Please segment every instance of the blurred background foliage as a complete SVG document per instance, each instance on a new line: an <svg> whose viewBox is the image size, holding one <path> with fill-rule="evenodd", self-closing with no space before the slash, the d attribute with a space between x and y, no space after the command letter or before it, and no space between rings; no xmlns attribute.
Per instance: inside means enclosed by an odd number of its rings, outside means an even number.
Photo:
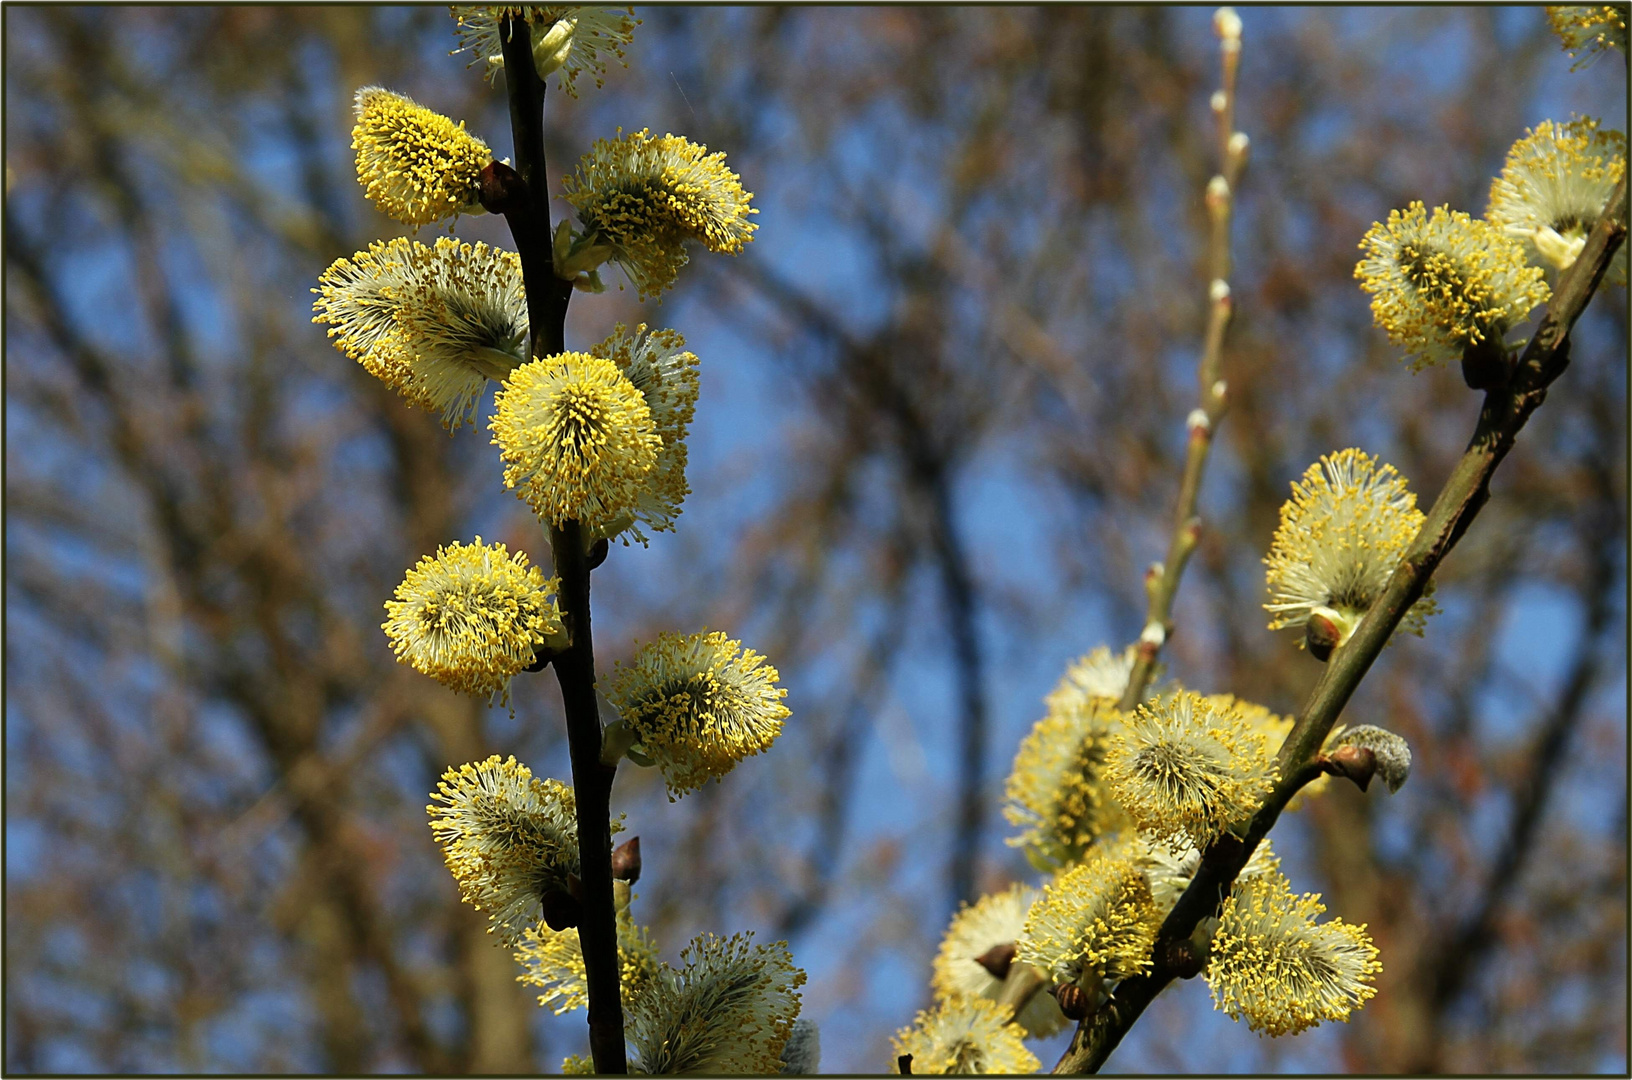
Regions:
<svg viewBox="0 0 1632 1080"><path fill-rule="evenodd" d="M6 8L6 718L5 1067L11 1071L552 1071L585 1045L582 1017L541 1011L440 865L421 807L442 768L498 752L568 775L554 680L521 677L514 716L453 695L395 663L377 624L402 571L438 544L479 533L548 558L542 531L503 487L486 432L449 438L335 351L310 321L310 286L332 260L400 230L361 198L349 157L352 92L380 82L456 118L508 154L504 98L450 56L452 23L441 8ZM1087 7L653 8L604 90L547 100L552 174L617 126L679 132L726 152L761 208L757 240L739 260L698 258L661 306L618 290L574 300L568 344L595 342L620 320L678 327L704 362L688 504L677 533L613 554L596 576L598 651L606 668L655 631L720 627L771 656L795 714L774 751L676 805L647 771L624 767L614 797L647 856L636 909L671 959L701 929L790 939L829 1071L884 1069L890 1033L927 1004L929 960L957 897L1030 875L996 811L1012 752L1069 659L1138 635L1144 565L1164 548L1205 310L1203 185L1216 167L1207 98L1218 77L1208 9ZM1397 797L1335 789L1275 832L1293 882L1374 934L1384 961L1379 994L1351 1024L1272 1043L1214 1013L1199 982L1171 988L1110 1062L1114 1071L1626 1071L1626 291L1605 289L1577 329L1573 362L1499 474L1491 502L1444 570L1428 637L1391 646L1345 715L1402 731L1417 752L1413 780ZM1482 212L1489 179L1526 125L1583 111L1625 129L1625 68L1613 56L1574 74L1537 8L1247 9L1238 125L1253 139L1234 236L1236 318L1224 357L1232 404L1203 494L1206 537L1180 594L1168 674L1295 712L1319 666L1263 625L1261 561L1289 482L1321 453L1356 444L1397 464L1426 502L1464 445L1479 404L1452 370L1406 373L1350 276L1365 227L1412 198ZM506 243L502 221L461 219L460 237Z"/></svg>

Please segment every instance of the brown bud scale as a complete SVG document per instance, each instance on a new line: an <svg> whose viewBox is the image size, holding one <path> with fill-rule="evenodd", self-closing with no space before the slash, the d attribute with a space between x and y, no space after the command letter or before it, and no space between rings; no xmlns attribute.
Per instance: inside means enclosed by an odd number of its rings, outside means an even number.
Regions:
<svg viewBox="0 0 1632 1080"><path fill-rule="evenodd" d="M482 207L490 213L504 214L526 208L527 190L526 184L515 170L502 162L495 161L484 167L479 176L480 186L479 197Z"/></svg>
<svg viewBox="0 0 1632 1080"><path fill-rule="evenodd" d="M1088 992L1075 983L1056 986L1053 991L1062 1012L1069 1020L1079 1021L1089 1016L1091 1001Z"/></svg>
<svg viewBox="0 0 1632 1080"><path fill-rule="evenodd" d="M632 884L638 882L642 867L640 838L636 835L614 849L611 859L612 875L614 879L626 881Z"/></svg>
<svg viewBox="0 0 1632 1080"><path fill-rule="evenodd" d="M975 960L993 977L999 980L1006 980L1012 967L1017 951L1016 943L1010 942L994 946Z"/></svg>
<svg viewBox="0 0 1632 1080"><path fill-rule="evenodd" d="M1372 750L1364 747L1345 745L1322 757L1319 762L1324 770L1334 775L1346 777L1354 782L1362 791L1366 790L1377 769L1376 757Z"/></svg>

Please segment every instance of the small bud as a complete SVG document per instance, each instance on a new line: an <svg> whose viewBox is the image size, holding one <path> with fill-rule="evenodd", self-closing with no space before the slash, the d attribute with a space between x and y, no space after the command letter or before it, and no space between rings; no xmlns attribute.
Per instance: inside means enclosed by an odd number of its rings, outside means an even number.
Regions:
<svg viewBox="0 0 1632 1080"><path fill-rule="evenodd" d="M593 570L604 564L609 552L609 541L603 537L598 539L592 544L586 557L586 569Z"/></svg>
<svg viewBox="0 0 1632 1080"><path fill-rule="evenodd" d="M1374 756L1376 772L1383 778L1391 793L1397 792L1409 776L1412 762L1411 750L1405 739L1397 734L1373 725L1360 725L1343 733L1337 741L1338 753L1351 748L1367 751Z"/></svg>
<svg viewBox="0 0 1632 1080"><path fill-rule="evenodd" d="M504 214L524 209L527 201L527 185L515 170L503 162L493 161L479 172L479 202L483 209L491 213Z"/></svg>
<svg viewBox="0 0 1632 1080"><path fill-rule="evenodd" d="M1210 389L1215 402L1220 406L1226 405L1228 384L1224 379L1216 380Z"/></svg>
<svg viewBox="0 0 1632 1080"><path fill-rule="evenodd" d="M974 958L993 978L1000 980L1007 979L1017 952L1016 942L1009 942L994 946L981 956Z"/></svg>
<svg viewBox="0 0 1632 1080"><path fill-rule="evenodd" d="M1321 756L1320 763L1325 772L1350 779L1364 792L1367 788L1377 770L1375 754L1368 748L1353 746L1341 746L1330 754Z"/></svg>
<svg viewBox="0 0 1632 1080"><path fill-rule="evenodd" d="M567 892L555 890L541 896L541 904L544 921L549 928L557 932L580 925L581 913L581 904L579 900ZM569 876L569 887L576 878Z"/></svg>
<svg viewBox="0 0 1632 1080"><path fill-rule="evenodd" d="M1227 150L1231 157L1239 163L1244 163L1249 152L1250 140L1246 133L1237 131L1231 135L1227 144Z"/></svg>
<svg viewBox="0 0 1632 1080"><path fill-rule="evenodd" d="M1192 437L1209 433L1211 429L1211 422L1203 409L1198 408L1191 411L1186 420L1186 426L1189 433Z"/></svg>
<svg viewBox="0 0 1632 1080"><path fill-rule="evenodd" d="M1238 43L1242 33L1242 21L1232 7L1221 7L1214 13L1213 24L1215 32L1219 38L1226 42L1234 41Z"/></svg>
<svg viewBox="0 0 1632 1080"><path fill-rule="evenodd" d="M1210 102L1210 107L1215 114L1222 115L1226 110L1228 106L1228 98L1224 90L1217 90L1211 95Z"/></svg>
<svg viewBox="0 0 1632 1080"><path fill-rule="evenodd" d="M636 836L614 848L611 859L612 877L616 880L625 881L631 884L638 883L642 868L640 838Z"/></svg>
<svg viewBox="0 0 1632 1080"><path fill-rule="evenodd" d="M1215 175L1208 183L1205 196L1206 204L1210 212L1216 216L1221 215L1228 206L1231 194L1230 184L1222 175Z"/></svg>
<svg viewBox="0 0 1632 1080"><path fill-rule="evenodd" d="M1232 291L1227 281L1220 279L1213 279L1209 287L1209 297L1214 304L1226 304L1231 300Z"/></svg>
<svg viewBox="0 0 1632 1080"><path fill-rule="evenodd" d="M1087 1017L1091 1007L1090 994L1075 982L1056 986L1053 991L1063 1014L1070 1020L1079 1021Z"/></svg>
<svg viewBox="0 0 1632 1080"><path fill-rule="evenodd" d="M804 1017L795 1020L780 1056L781 1066L779 1073L786 1075L813 1075L818 1073L820 1062L820 1050L819 1029L815 1023Z"/></svg>
<svg viewBox="0 0 1632 1080"><path fill-rule="evenodd" d="M1140 640L1143 644L1159 647L1165 642L1166 634L1165 628L1159 623L1152 622L1147 624L1141 633Z"/></svg>
<svg viewBox="0 0 1632 1080"><path fill-rule="evenodd" d="M1305 645L1315 658L1325 663L1333 650L1347 642L1359 624L1359 619L1347 613L1329 607L1321 606L1313 609L1306 623Z"/></svg>
<svg viewBox="0 0 1632 1080"><path fill-rule="evenodd" d="M1335 623L1325 615L1317 611L1311 614L1306 622L1306 634L1305 643L1309 653L1322 662L1326 662L1339 642L1339 630Z"/></svg>
<svg viewBox="0 0 1632 1080"><path fill-rule="evenodd" d="M1192 516L1185 524L1180 535L1183 549L1192 552L1199 543L1202 531L1202 523L1200 517Z"/></svg>

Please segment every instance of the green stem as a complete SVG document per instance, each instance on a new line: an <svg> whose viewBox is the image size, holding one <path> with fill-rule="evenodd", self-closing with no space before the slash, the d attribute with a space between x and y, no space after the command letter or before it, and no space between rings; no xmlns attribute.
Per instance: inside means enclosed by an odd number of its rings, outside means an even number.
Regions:
<svg viewBox="0 0 1632 1080"><path fill-rule="evenodd" d="M575 793L583 891L579 933L586 974L590 1044L596 1073L619 1074L627 1072L611 861L610 796L616 769L600 763L601 729L595 691L595 673L590 604L590 576L579 522L569 521L551 531L552 553L560 582L559 605L572 639L567 649L553 658L566 718ZM505 213L521 259L531 329L530 355L536 358L565 352L564 323L573 288L554 274L543 125L545 85L534 69L529 25L521 19L506 19L500 28L517 172L526 191Z"/></svg>

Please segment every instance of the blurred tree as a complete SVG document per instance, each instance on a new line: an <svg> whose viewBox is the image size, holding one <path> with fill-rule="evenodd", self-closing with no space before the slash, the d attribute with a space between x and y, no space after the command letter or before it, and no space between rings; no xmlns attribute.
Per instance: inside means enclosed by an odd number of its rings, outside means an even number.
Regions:
<svg viewBox="0 0 1632 1080"><path fill-rule="evenodd" d="M346 136L353 89L382 82L458 117L506 154L502 99L450 58L451 24L439 8L7 9L7 1067L17 1071L532 1071L582 1049L581 1016L547 1023L440 868L419 808L440 769L499 750L544 766L565 760L553 693L519 682L515 722L397 670L377 628L382 599L418 555L479 530L546 558L528 514L496 488L484 435L448 439L329 347L306 319L317 272L385 231L353 183ZM787 676L794 719L774 753L675 806L633 769L614 793L647 851L641 910L670 954L700 928L790 936L831 1069L882 1068L888 1034L927 1000L928 960L954 901L1028 874L993 816L1009 757L1069 658L1138 633L1143 564L1159 554L1172 503L1203 318L1202 267L1214 55L1205 10L1058 6L1033 8L649 8L625 73L548 113L553 172L617 124L678 131L727 151L761 206L759 241L739 260L698 262L665 307L638 310L631 292L575 300L569 335L592 342L618 318L688 326L705 368L689 501L677 535L613 556L596 580L608 667L636 637L706 622L742 634ZM1294 881L1376 935L1385 962L1379 995L1350 1026L1277 1045L1213 1015L1198 987L1168 992L1111 1062L1116 1069L1624 1070L1625 778L1625 587L1625 290L1605 290L1578 329L1573 363L1501 472L1490 506L1445 568L1429 637L1391 647L1348 711L1406 733L1419 764L1396 800L1337 790L1276 831ZM1625 129L1624 70L1605 62L1573 75L1536 9L1248 10L1239 124L1254 140L1235 232L1237 317L1225 355L1232 405L1202 499L1208 532L1179 598L1169 674L1291 712L1319 667L1263 625L1261 559L1290 480L1320 453L1353 444L1381 454L1430 497L1460 451L1478 404L1453 372L1405 373L1350 277L1365 226L1413 198L1479 211L1506 146L1537 120L1581 110ZM458 233L498 241L493 221L465 220ZM1195 1052L1171 1035L1213 1024Z"/></svg>

